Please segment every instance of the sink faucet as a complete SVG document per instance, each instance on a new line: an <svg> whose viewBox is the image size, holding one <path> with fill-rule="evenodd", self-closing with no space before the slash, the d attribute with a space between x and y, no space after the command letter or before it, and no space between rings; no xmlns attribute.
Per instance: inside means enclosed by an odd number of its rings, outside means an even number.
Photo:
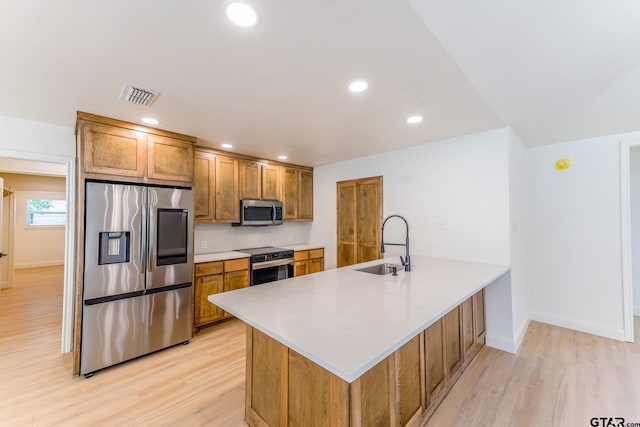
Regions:
<svg viewBox="0 0 640 427"><path fill-rule="evenodd" d="M405 267L405 271L410 272L411 270L411 264L409 250L409 228L408 223L405 218L399 215L390 215L383 221L381 235L381 247L380 252L383 253L385 252L385 245L405 246L406 254L404 259L400 255L401 264ZM406 243L384 243L384 228L386 223L389 219L395 217L402 219L404 221L406 228Z"/></svg>

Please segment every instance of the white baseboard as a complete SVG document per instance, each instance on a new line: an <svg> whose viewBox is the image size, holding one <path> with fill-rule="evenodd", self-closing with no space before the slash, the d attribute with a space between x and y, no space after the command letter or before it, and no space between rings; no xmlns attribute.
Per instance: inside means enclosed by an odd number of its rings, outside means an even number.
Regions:
<svg viewBox="0 0 640 427"><path fill-rule="evenodd" d="M65 264L63 260L56 260L52 261L44 261L32 262L18 263L14 264L14 269L22 269L31 268L44 267L61 265Z"/></svg>
<svg viewBox="0 0 640 427"><path fill-rule="evenodd" d="M523 324L522 325L520 329L517 333L515 339L515 352L517 353L523 341L531 321L531 317L527 317L525 321L521 323Z"/></svg>
<svg viewBox="0 0 640 427"><path fill-rule="evenodd" d="M640 306L635 306L634 309L634 316L640 316Z"/></svg>
<svg viewBox="0 0 640 427"><path fill-rule="evenodd" d="M487 333L486 338L486 345L490 347L495 348L507 352L515 354L517 349L516 344L513 340L508 338L508 337L496 335L495 334Z"/></svg>
<svg viewBox="0 0 640 427"><path fill-rule="evenodd" d="M565 328L613 339L621 341L625 341L625 334L623 328L615 328L587 321L573 319L548 313L538 312L533 312L531 315L531 320L537 321Z"/></svg>

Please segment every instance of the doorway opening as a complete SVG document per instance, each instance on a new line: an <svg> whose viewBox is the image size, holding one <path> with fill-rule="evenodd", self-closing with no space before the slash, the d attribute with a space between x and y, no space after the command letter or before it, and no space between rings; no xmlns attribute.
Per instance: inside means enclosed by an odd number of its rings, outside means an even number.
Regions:
<svg viewBox="0 0 640 427"><path fill-rule="evenodd" d="M0 152L0 177L4 177L3 190L3 219L0 240L2 252L9 255L0 258L0 287L6 295L11 287L27 283L24 279L32 273L59 278L55 304L61 311L61 353L72 352L73 336L74 263L73 256L74 244L74 160L21 152L15 157L13 152ZM36 315L32 312L25 312L25 316Z"/></svg>

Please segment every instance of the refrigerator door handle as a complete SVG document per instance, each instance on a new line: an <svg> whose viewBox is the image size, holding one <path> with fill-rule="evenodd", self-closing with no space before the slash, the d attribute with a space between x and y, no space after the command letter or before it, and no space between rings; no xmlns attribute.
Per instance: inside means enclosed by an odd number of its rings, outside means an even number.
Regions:
<svg viewBox="0 0 640 427"><path fill-rule="evenodd" d="M148 221L147 218L147 188L142 188L142 200L140 236L140 248L141 270L144 275L147 268L147 238L146 233ZM144 286L146 289L146 281Z"/></svg>
<svg viewBox="0 0 640 427"><path fill-rule="evenodd" d="M154 241L154 235L153 231L156 224L155 218L153 216L153 209L157 202L157 195L154 189L148 188L147 199L147 213L148 217L147 234L147 265L146 269L147 273L147 285L151 280L149 275L153 270L153 263Z"/></svg>

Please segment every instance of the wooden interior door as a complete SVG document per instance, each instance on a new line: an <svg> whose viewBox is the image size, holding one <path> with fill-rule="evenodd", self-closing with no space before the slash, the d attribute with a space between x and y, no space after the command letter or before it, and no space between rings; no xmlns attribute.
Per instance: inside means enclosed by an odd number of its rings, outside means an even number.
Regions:
<svg viewBox="0 0 640 427"><path fill-rule="evenodd" d="M354 264L381 258L380 247L380 232L382 217L382 176L337 182L337 241L338 267Z"/></svg>

